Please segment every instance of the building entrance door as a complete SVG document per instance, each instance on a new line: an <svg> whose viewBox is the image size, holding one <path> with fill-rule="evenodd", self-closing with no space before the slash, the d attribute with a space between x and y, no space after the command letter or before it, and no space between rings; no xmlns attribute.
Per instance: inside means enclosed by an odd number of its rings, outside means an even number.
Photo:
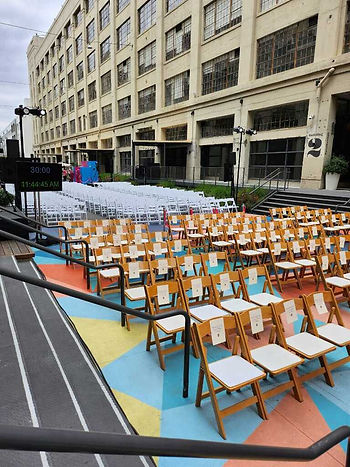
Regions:
<svg viewBox="0 0 350 467"><path fill-rule="evenodd" d="M350 162L350 92L345 94L342 94L336 97L336 118L332 154L337 155L342 155ZM341 188L350 188L350 167L347 174L342 175L340 179L339 186Z"/></svg>

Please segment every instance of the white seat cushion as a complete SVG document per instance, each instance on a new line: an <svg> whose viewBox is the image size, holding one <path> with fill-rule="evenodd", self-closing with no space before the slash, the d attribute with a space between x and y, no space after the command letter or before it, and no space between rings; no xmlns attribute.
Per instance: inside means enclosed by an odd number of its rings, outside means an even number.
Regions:
<svg viewBox="0 0 350 467"><path fill-rule="evenodd" d="M324 325L317 328L320 337L324 338L335 344L340 346L347 345L350 341L350 329L344 327L334 323L328 323Z"/></svg>
<svg viewBox="0 0 350 467"><path fill-rule="evenodd" d="M141 287L129 288L125 290L125 294L129 300L133 301L138 300L145 300L146 298L145 291L143 286L139 286Z"/></svg>
<svg viewBox="0 0 350 467"><path fill-rule="evenodd" d="M258 250L244 250L240 252L242 253L241 254L245 256L256 256L261 255L264 253Z"/></svg>
<svg viewBox="0 0 350 467"><path fill-rule="evenodd" d="M333 276L333 277L326 278L327 285L328 284L329 284L333 286L342 288L349 287L350 287L350 280L342 277L337 276Z"/></svg>
<svg viewBox="0 0 350 467"><path fill-rule="evenodd" d="M204 238L204 235L198 233L194 233L192 234L188 234L188 237L191 238Z"/></svg>
<svg viewBox="0 0 350 467"><path fill-rule="evenodd" d="M167 248L161 248L160 253L161 254L167 254L168 252ZM148 250L148 253L153 256L155 254L153 250Z"/></svg>
<svg viewBox="0 0 350 467"><path fill-rule="evenodd" d="M246 360L239 356L235 355L217 361L209 364L209 370L215 379L228 388L232 388L243 385L244 383L248 384L253 381L263 378L266 375L260 369L250 363Z"/></svg>
<svg viewBox="0 0 350 467"><path fill-rule="evenodd" d="M215 241L211 243L214 244L212 245L219 247L223 247L230 246L231 244L231 243L224 241Z"/></svg>
<svg viewBox="0 0 350 467"><path fill-rule="evenodd" d="M160 327L164 332L168 333L172 333L174 332L183 330L185 326L185 320L184 316L180 315L176 316L170 317L169 318L165 318L156 322L158 327Z"/></svg>
<svg viewBox="0 0 350 467"><path fill-rule="evenodd" d="M270 253L269 252L268 248L259 248L256 250L264 254Z"/></svg>
<svg viewBox="0 0 350 467"><path fill-rule="evenodd" d="M294 261L296 262L295 263L305 267L314 266L316 265L316 262L312 260L306 259L299 259Z"/></svg>
<svg viewBox="0 0 350 467"><path fill-rule="evenodd" d="M274 264L279 268L284 269L297 269L301 267L301 266L293 262L285 261L281 262L278 262Z"/></svg>
<svg viewBox="0 0 350 467"><path fill-rule="evenodd" d="M306 332L304 332L288 337L286 340L288 347L289 347L307 358L311 359L318 355L334 350L335 348L333 345L318 337L317 337L310 333Z"/></svg>
<svg viewBox="0 0 350 467"><path fill-rule="evenodd" d="M344 278L350 280L350 273L345 273L344 276Z"/></svg>
<svg viewBox="0 0 350 467"><path fill-rule="evenodd" d="M191 307L190 310L191 315L196 319L201 322L214 318L216 318L229 315L230 314L226 311L221 309L211 304L206 305Z"/></svg>
<svg viewBox="0 0 350 467"><path fill-rule="evenodd" d="M112 268L108 269L102 270L100 272L101 276L105 278L110 278L117 277L121 274L120 273L118 268Z"/></svg>
<svg viewBox="0 0 350 467"><path fill-rule="evenodd" d="M277 373L288 368L294 367L302 363L303 361L301 358L291 352L276 344L269 344L252 350L251 353L253 360L262 367L269 371L273 373Z"/></svg>
<svg viewBox="0 0 350 467"><path fill-rule="evenodd" d="M255 303L251 303L239 298L232 298L227 300L223 299L221 300L221 304L224 309L232 313L237 312L248 310L249 310L256 307Z"/></svg>
<svg viewBox="0 0 350 467"><path fill-rule="evenodd" d="M278 303L284 300L284 299L268 293L259 293L257 294L251 295L249 296L250 300L258 305L263 306L269 305L271 303Z"/></svg>

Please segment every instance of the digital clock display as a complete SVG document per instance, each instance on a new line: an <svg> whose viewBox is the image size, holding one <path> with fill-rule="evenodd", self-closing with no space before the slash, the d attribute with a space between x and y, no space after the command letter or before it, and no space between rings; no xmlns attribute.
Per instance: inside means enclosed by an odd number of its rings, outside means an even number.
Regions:
<svg viewBox="0 0 350 467"><path fill-rule="evenodd" d="M19 190L24 192L45 191L62 191L62 168L61 164L51 163L37 163L30 161L17 161L16 165L17 171L17 183Z"/></svg>

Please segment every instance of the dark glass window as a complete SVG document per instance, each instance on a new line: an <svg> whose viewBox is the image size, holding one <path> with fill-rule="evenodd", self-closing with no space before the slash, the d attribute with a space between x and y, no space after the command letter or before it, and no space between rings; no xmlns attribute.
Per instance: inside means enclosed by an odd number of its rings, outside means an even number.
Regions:
<svg viewBox="0 0 350 467"><path fill-rule="evenodd" d="M238 84L239 59L239 48L229 53L220 56L202 64L202 94L204 95L234 86Z"/></svg>
<svg viewBox="0 0 350 467"><path fill-rule="evenodd" d="M214 119L207 120L200 122L201 128L201 138L224 136L233 135L234 119L234 115L225 117Z"/></svg>
<svg viewBox="0 0 350 467"><path fill-rule="evenodd" d="M253 127L258 131L265 131L284 128L290 128L304 126L307 124L308 105L308 100L296 103L290 104L264 109L258 110L254 112L254 123Z"/></svg>

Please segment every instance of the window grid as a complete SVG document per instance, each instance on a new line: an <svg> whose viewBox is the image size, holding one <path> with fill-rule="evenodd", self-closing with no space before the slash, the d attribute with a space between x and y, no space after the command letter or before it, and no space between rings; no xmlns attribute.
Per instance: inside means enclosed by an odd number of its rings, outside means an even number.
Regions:
<svg viewBox="0 0 350 467"><path fill-rule="evenodd" d="M168 12L172 10L182 3L184 1L182 0L167 0L166 3L166 11Z"/></svg>
<svg viewBox="0 0 350 467"><path fill-rule="evenodd" d="M66 115L66 101L62 101L64 102L61 102L61 115L62 117Z"/></svg>
<svg viewBox="0 0 350 467"><path fill-rule="evenodd" d="M95 69L96 65L96 58L95 51L92 52L92 53L88 55L87 60L87 69L88 73L92 72Z"/></svg>
<svg viewBox="0 0 350 467"><path fill-rule="evenodd" d="M74 18L75 26L77 27L81 24L83 16L81 8L79 7L74 14Z"/></svg>
<svg viewBox="0 0 350 467"><path fill-rule="evenodd" d="M69 99L69 112L70 112L74 111L75 105L74 95L72 96L70 96Z"/></svg>
<svg viewBox="0 0 350 467"><path fill-rule="evenodd" d="M140 34L152 26L156 21L156 0L148 0L144 5L139 8L138 13L138 30L139 34Z"/></svg>
<svg viewBox="0 0 350 467"><path fill-rule="evenodd" d="M62 55L59 59L59 73L61 73L64 69L64 56Z"/></svg>
<svg viewBox="0 0 350 467"><path fill-rule="evenodd" d="M204 40L216 35L229 28L241 22L242 18L242 0L215 0L204 8Z"/></svg>
<svg viewBox="0 0 350 467"><path fill-rule="evenodd" d="M117 30L117 44L118 50L122 49L124 47L129 43L130 39L130 29L131 25L130 18L122 24Z"/></svg>
<svg viewBox="0 0 350 467"><path fill-rule="evenodd" d="M250 143L250 151L249 178L263 178L277 169L284 169L286 177L291 180L299 181L301 178L301 174L304 154L305 138L300 137L298 138L292 138L275 140L255 141Z"/></svg>
<svg viewBox="0 0 350 467"><path fill-rule="evenodd" d="M263 12L268 10L272 8L277 5L284 3L287 0L260 0L260 12Z"/></svg>
<svg viewBox="0 0 350 467"><path fill-rule="evenodd" d="M130 0L117 0L117 11L118 13L126 7L130 2Z"/></svg>
<svg viewBox="0 0 350 467"><path fill-rule="evenodd" d="M258 78L281 72L313 62L316 41L317 27L317 16L314 16L298 23L294 24L258 40L257 53L257 70L256 74Z"/></svg>
<svg viewBox="0 0 350 467"><path fill-rule="evenodd" d="M86 0L86 11L88 12L93 8L94 4L94 0Z"/></svg>
<svg viewBox="0 0 350 467"><path fill-rule="evenodd" d="M178 25L166 33L166 60L169 60L185 51L190 49L191 45L191 18L189 18Z"/></svg>
<svg viewBox="0 0 350 467"><path fill-rule="evenodd" d="M100 30L104 29L110 22L110 2L108 1L103 7L100 11L99 15L100 21Z"/></svg>
<svg viewBox="0 0 350 467"><path fill-rule="evenodd" d="M153 42L142 49L138 52L138 74L141 75L155 68L156 66L156 41L153 41Z"/></svg>
<svg viewBox="0 0 350 467"><path fill-rule="evenodd" d="M90 129L92 128L96 128L98 124L97 114L97 110L96 110L89 113L89 125Z"/></svg>
<svg viewBox="0 0 350 467"><path fill-rule="evenodd" d="M65 37L68 38L72 37L72 28L73 30L72 25L70 21L66 24L65 29Z"/></svg>
<svg viewBox="0 0 350 467"><path fill-rule="evenodd" d="M307 124L308 101L301 102L259 110L254 112L254 128L258 131L267 131L276 129L289 128L304 126Z"/></svg>
<svg viewBox="0 0 350 467"><path fill-rule="evenodd" d="M189 84L190 72L189 70L185 72L177 75L165 81L165 105L167 106L184 101L189 99Z"/></svg>
<svg viewBox="0 0 350 467"><path fill-rule="evenodd" d="M154 110L155 110L156 94L156 86L154 85L152 86L138 92L138 112L139 114Z"/></svg>
<svg viewBox="0 0 350 467"><path fill-rule="evenodd" d="M229 136L233 134L234 119L234 115L230 116L207 120L201 122L201 137L204 138L210 137Z"/></svg>
<svg viewBox="0 0 350 467"><path fill-rule="evenodd" d="M83 46L83 38L81 33L76 39L76 54L78 55L82 52Z"/></svg>
<svg viewBox="0 0 350 467"><path fill-rule="evenodd" d="M132 172L131 171L131 151L124 151L120 152L120 162L121 172L128 173Z"/></svg>
<svg viewBox="0 0 350 467"><path fill-rule="evenodd" d="M102 124L107 124L112 123L112 104L105 105L107 106L102 107Z"/></svg>
<svg viewBox="0 0 350 467"><path fill-rule="evenodd" d="M65 136L67 136L67 123L63 123L62 126L62 134L63 138Z"/></svg>
<svg viewBox="0 0 350 467"><path fill-rule="evenodd" d="M117 69L118 79L118 84L119 86L128 82L131 80L131 60L129 57L128 59L118 65Z"/></svg>
<svg viewBox="0 0 350 467"><path fill-rule="evenodd" d="M118 137L118 143L119 147L130 147L131 145L131 135L129 134L125 135L123 135Z"/></svg>
<svg viewBox="0 0 350 467"><path fill-rule="evenodd" d="M96 85L96 81L94 81L88 85L88 97L89 103L97 98Z"/></svg>
<svg viewBox="0 0 350 467"><path fill-rule="evenodd" d="M345 24L344 41L343 53L345 53L350 52L350 1L347 1L347 5L346 20Z"/></svg>
<svg viewBox="0 0 350 467"><path fill-rule="evenodd" d="M64 78L60 80L60 95L63 95L65 90L65 78ZM44 95L43 102L45 98L45 97ZM43 104L45 105L44 101Z"/></svg>
<svg viewBox="0 0 350 467"><path fill-rule="evenodd" d="M74 84L74 78L73 71L70 71L67 76L67 80L68 88L71 88Z"/></svg>
<svg viewBox="0 0 350 467"><path fill-rule="evenodd" d="M67 64L70 64L73 60L73 48L71 44L67 50Z"/></svg>
<svg viewBox="0 0 350 467"><path fill-rule="evenodd" d="M107 39L100 44L100 53L101 63L102 63L107 60L110 56L110 37L107 38Z"/></svg>
<svg viewBox="0 0 350 467"><path fill-rule="evenodd" d="M86 29L86 33L87 43L89 44L94 40L95 36L95 21L93 20L87 25Z"/></svg>
<svg viewBox="0 0 350 467"><path fill-rule="evenodd" d="M76 132L76 124L75 119L74 119L70 121L70 134L75 134Z"/></svg>
<svg viewBox="0 0 350 467"><path fill-rule="evenodd" d="M59 117L59 106L55 106L55 119L58 119Z"/></svg>
<svg viewBox="0 0 350 467"><path fill-rule="evenodd" d="M61 129L60 126L57 126L56 129L56 138L59 138L61 133Z"/></svg>
<svg viewBox="0 0 350 467"><path fill-rule="evenodd" d="M83 79L84 75L84 67L83 62L80 62L77 66L77 81L79 81Z"/></svg>
<svg viewBox="0 0 350 467"><path fill-rule="evenodd" d="M82 90L78 91L77 96L78 103L78 107L80 107L84 105L84 89L80 89Z"/></svg>
<svg viewBox="0 0 350 467"><path fill-rule="evenodd" d="M111 91L111 71L108 71L108 72L101 76L101 94L103 95Z"/></svg>
<svg viewBox="0 0 350 467"><path fill-rule="evenodd" d="M187 124L183 125L181 125L173 127L165 128L165 140L168 141L174 141L187 140Z"/></svg>
<svg viewBox="0 0 350 467"><path fill-rule="evenodd" d="M146 127L148 128L143 128L139 129L136 136L138 140L152 141L155 140L155 130L151 127Z"/></svg>
<svg viewBox="0 0 350 467"><path fill-rule="evenodd" d="M127 118L131 116L131 96L129 96L127 97L122 99L118 101L118 111L119 119L123 119Z"/></svg>
<svg viewBox="0 0 350 467"><path fill-rule="evenodd" d="M202 64L202 94L204 95L234 86L238 84L239 59L239 48L229 53L220 56Z"/></svg>

